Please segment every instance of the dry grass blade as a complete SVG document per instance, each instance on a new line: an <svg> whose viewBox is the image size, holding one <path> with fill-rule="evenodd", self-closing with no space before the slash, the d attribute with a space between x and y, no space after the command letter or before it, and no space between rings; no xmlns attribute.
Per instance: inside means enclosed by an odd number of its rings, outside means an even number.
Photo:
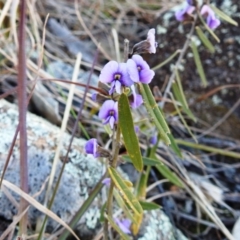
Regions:
<svg viewBox="0 0 240 240"><path fill-rule="evenodd" d="M2 182L4 186L5 186L18 194L23 198L30 204L36 208L43 213L47 215L51 218L53 219L66 228L76 239L80 240L80 239L68 225L60 218L54 213L45 207L37 201L35 199L24 192L18 187L11 183L5 180L2 181Z"/></svg>
<svg viewBox="0 0 240 240"><path fill-rule="evenodd" d="M44 203L44 205L47 205L48 200L50 197L52 186L55 175L56 170L59 159L60 153L62 146L63 135L66 129L67 125L67 120L68 122L71 107L74 94L75 86L75 84L71 84L70 89L68 96L68 100L66 106L62 123L61 128L59 135L58 144L54 159L51 171L49 182L48 186ZM72 82L76 82L80 66L81 62L81 58L82 56L80 52L77 56L76 62L73 74L72 81Z"/></svg>
<svg viewBox="0 0 240 240"><path fill-rule="evenodd" d="M6 236L10 234L10 233L14 231L15 227L18 223L22 217L28 210L30 206L28 206L22 213L17 216L14 217L13 221L8 227L2 234L0 238L0 240L4 240ZM1 189L4 193L9 199L11 198L10 202L11 201L15 206L18 205L18 204L14 198L14 197L8 195L11 195L5 186L2 186L2 189ZM45 188L47 182L49 178L47 178L44 182L41 188L38 192L33 195L34 198L40 195L41 193ZM16 203L13 203L14 202Z"/></svg>
<svg viewBox="0 0 240 240"><path fill-rule="evenodd" d="M3 21L6 16L11 4L13 0L8 0L4 5L4 7L1 12L0 19L0 28L1 26Z"/></svg>

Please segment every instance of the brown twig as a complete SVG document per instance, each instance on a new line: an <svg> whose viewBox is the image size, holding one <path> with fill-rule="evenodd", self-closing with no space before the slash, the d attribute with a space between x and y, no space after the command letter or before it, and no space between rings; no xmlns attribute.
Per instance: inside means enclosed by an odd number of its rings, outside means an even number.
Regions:
<svg viewBox="0 0 240 240"><path fill-rule="evenodd" d="M20 0L20 9L19 32L19 41L18 64L18 91L19 113L19 121L20 143L20 186L23 191L27 193L28 191L28 171L27 150L27 142L26 119L27 103L27 99L26 68L26 56L25 43L26 35L25 31L26 5L26 0ZM20 231L19 229L20 236L26 234L27 230L27 213L22 218L20 222ZM23 198L21 198L20 202L19 211L20 215L25 209L29 203Z"/></svg>

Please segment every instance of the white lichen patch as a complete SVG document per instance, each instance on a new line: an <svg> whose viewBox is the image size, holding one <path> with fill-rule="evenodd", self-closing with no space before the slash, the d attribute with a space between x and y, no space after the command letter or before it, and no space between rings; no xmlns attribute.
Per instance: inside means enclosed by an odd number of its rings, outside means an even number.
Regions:
<svg viewBox="0 0 240 240"><path fill-rule="evenodd" d="M155 240L187 240L187 238L178 230L172 225L168 217L160 210L155 210L157 211L152 211L148 212L148 218L143 221L142 228L142 232L145 232L137 239L140 240L150 240L148 239Z"/></svg>

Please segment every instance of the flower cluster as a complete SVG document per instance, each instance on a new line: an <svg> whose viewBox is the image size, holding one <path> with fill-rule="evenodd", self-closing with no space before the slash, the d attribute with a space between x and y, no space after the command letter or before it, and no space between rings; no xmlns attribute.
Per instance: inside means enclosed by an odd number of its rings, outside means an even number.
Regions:
<svg viewBox="0 0 240 240"><path fill-rule="evenodd" d="M213 29L217 28L220 24L220 20L216 18L215 14L211 8L207 5L205 5L207 4L203 5L200 11L200 13L206 20L206 22L209 28ZM181 10L175 13L175 16L178 21L185 21L191 19L191 14L195 11L196 7L194 5L193 7L193 2L191 0L187 0L187 5Z"/></svg>
<svg viewBox="0 0 240 240"><path fill-rule="evenodd" d="M109 84L110 88L108 92L110 100L106 100L103 104L99 112L99 118L104 120L103 124L109 123L111 128L113 129L115 124L118 120L118 103L114 100L113 96L116 94L120 94L127 88L131 89L132 94L130 97L131 107L136 108L140 106L143 102L142 96L136 92L135 84L141 83L145 84L149 84L153 78L155 74L150 68L146 61L139 55L134 54L130 59L123 63L119 63L115 61L109 61L103 68L100 74L99 79L100 83ZM143 41L139 43L138 48L145 49L141 51L144 51L150 53L156 53L155 33L155 29L149 29L147 40ZM95 94L93 98L96 98Z"/></svg>
<svg viewBox="0 0 240 240"><path fill-rule="evenodd" d="M118 121L118 103L116 100L118 96L128 88L131 93L129 97L131 106L133 108L137 108L143 103L143 99L141 95L137 93L137 89L135 86L140 83L145 84L149 84L152 80L155 74L150 68L146 61L139 55L136 53L156 53L155 29L150 29L148 32L147 39L135 45L129 59L125 62L119 63L115 61L109 61L103 68L100 74L99 79L99 85L104 95L98 94L93 94L91 98L95 101L98 101L102 103L101 107L98 114L99 118L103 120L103 124L109 124L112 130L114 126ZM96 139L91 139L85 144L85 149L86 153L91 154L95 157L110 157L110 153L99 146Z"/></svg>

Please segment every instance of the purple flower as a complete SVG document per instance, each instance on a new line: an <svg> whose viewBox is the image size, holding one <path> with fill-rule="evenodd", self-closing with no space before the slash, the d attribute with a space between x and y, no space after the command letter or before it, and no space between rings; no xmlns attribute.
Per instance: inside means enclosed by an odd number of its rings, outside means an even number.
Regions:
<svg viewBox="0 0 240 240"><path fill-rule="evenodd" d="M139 107L143 102L143 99L141 95L136 93L135 86L133 85L132 84L131 89L132 89L133 101L131 101L131 104L130 102L132 108L135 109Z"/></svg>
<svg viewBox="0 0 240 240"><path fill-rule="evenodd" d="M157 135L155 134L149 139L149 143L152 145L156 145L157 141Z"/></svg>
<svg viewBox="0 0 240 240"><path fill-rule="evenodd" d="M193 12L195 9L195 7L188 4L184 7L185 8L181 10L176 12L175 15L176 19L179 21L183 21L187 19ZM188 2L189 4L189 1Z"/></svg>
<svg viewBox="0 0 240 240"><path fill-rule="evenodd" d="M131 59L128 59L127 63L129 76L130 76L131 80L135 82L140 82L145 84L149 84L153 78L155 74L153 70L151 70L149 66L145 60L139 55L133 55Z"/></svg>
<svg viewBox="0 0 240 240"><path fill-rule="evenodd" d="M93 154L94 157L99 157L99 153L97 152L98 148L97 139L93 138L89 140L88 140L85 145L85 152L88 154Z"/></svg>
<svg viewBox="0 0 240 240"><path fill-rule="evenodd" d="M130 228L131 224L131 221L129 219L125 218L127 219L123 219L121 220L117 218L114 218L114 220L121 230L126 234L131 234Z"/></svg>
<svg viewBox="0 0 240 240"><path fill-rule="evenodd" d="M139 126L135 125L134 128L136 134L139 134L140 130Z"/></svg>
<svg viewBox="0 0 240 240"><path fill-rule="evenodd" d="M155 41L155 29L153 28L149 30L147 36L147 41L148 41L150 45L149 47L149 51L147 52L151 53L155 53L154 54L156 53L156 49L157 43Z"/></svg>
<svg viewBox="0 0 240 240"><path fill-rule="evenodd" d="M118 120L118 102L116 102L112 100L106 100L103 104L99 112L99 118L103 119L105 120L103 124L105 124L109 123L111 128L113 129L114 125Z"/></svg>
<svg viewBox="0 0 240 240"><path fill-rule="evenodd" d="M109 91L109 94L111 94L115 91L119 94L121 94L121 87L130 86L133 84L133 83L128 74L127 69L127 64L125 63L119 63L115 61L110 61L104 66L101 72L99 77L99 81L104 82L102 83L107 83L111 84L111 87Z"/></svg>
<svg viewBox="0 0 240 240"><path fill-rule="evenodd" d="M106 178L104 179L103 179L102 183L108 187L110 187L111 179L110 178Z"/></svg>
<svg viewBox="0 0 240 240"><path fill-rule="evenodd" d="M187 2L189 5L193 5L193 1L191 0L187 0Z"/></svg>
<svg viewBox="0 0 240 240"><path fill-rule="evenodd" d="M207 5L204 5L201 10L201 12L200 12L202 16L206 17L208 27L212 29L213 29L217 28L220 24L220 20L216 18L215 14L211 8Z"/></svg>
<svg viewBox="0 0 240 240"><path fill-rule="evenodd" d="M135 54L150 53L156 53L157 42L156 44L155 39L155 28L154 30L153 28L149 30L147 35L147 39L140 42L134 45L133 48L131 55Z"/></svg>

